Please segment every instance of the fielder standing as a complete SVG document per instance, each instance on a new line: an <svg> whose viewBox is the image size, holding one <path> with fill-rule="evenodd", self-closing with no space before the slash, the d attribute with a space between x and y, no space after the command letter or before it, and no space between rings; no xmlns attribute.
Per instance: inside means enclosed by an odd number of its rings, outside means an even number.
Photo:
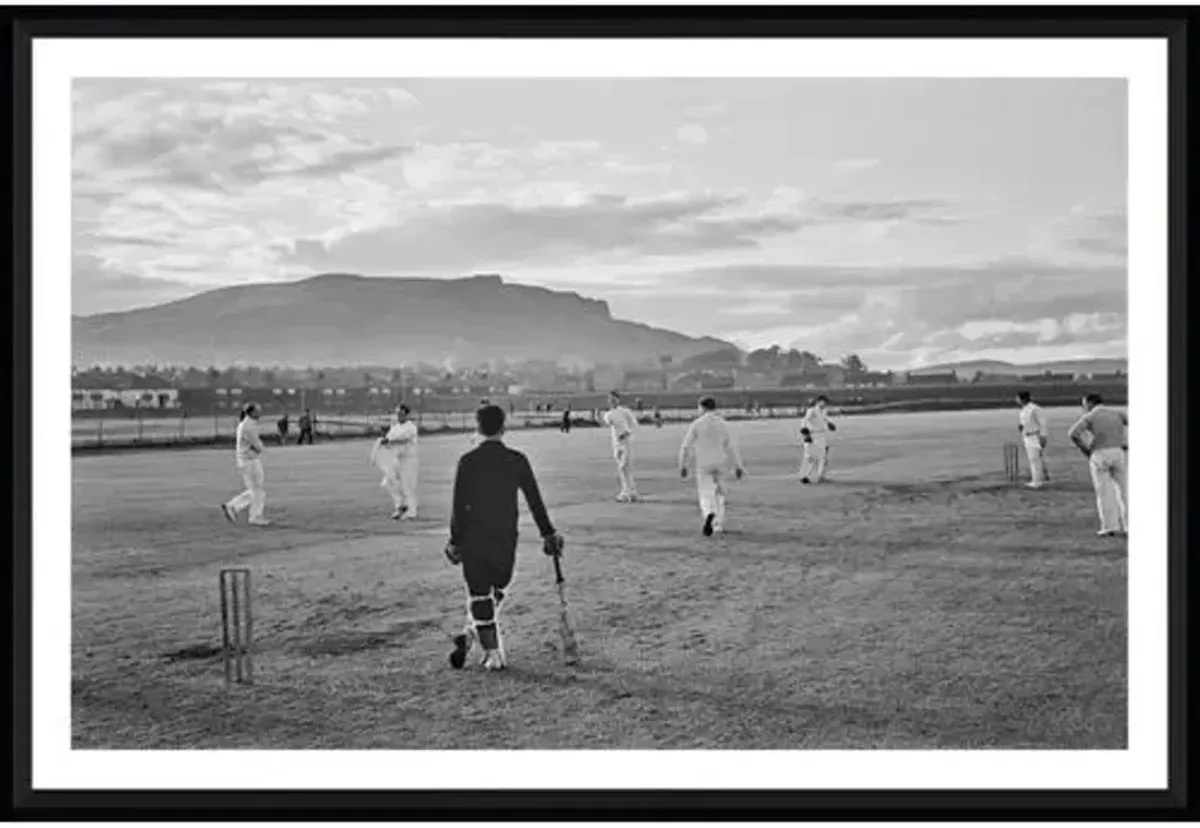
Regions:
<svg viewBox="0 0 1200 828"><path fill-rule="evenodd" d="M836 425L828 418L827 408L828 398L822 394L816 398L813 405L808 408L801 420L800 435L804 447L800 473L801 482L806 485L813 481L812 475L815 467L815 482L819 483L824 479L827 467L828 449L828 432L836 431Z"/></svg>
<svg viewBox="0 0 1200 828"><path fill-rule="evenodd" d="M716 400L707 395L698 402L702 414L688 427L680 450L679 461L681 477L686 480L690 470L694 469L701 513L704 520L702 532L707 537L724 531L726 510L727 479L731 468L739 481L744 475L744 468L737 446L727 422L716 411Z"/></svg>
<svg viewBox="0 0 1200 828"><path fill-rule="evenodd" d="M639 497L632 469L631 440L637 425L637 419L631 410L622 403L620 394L613 390L609 395L610 410L604 414L604 423L610 427L614 457L621 489L616 498L618 502L625 503L636 502Z"/></svg>
<svg viewBox="0 0 1200 828"><path fill-rule="evenodd" d="M1021 435L1031 471L1031 481L1027 484L1027 488L1040 489L1050 479L1044 461L1044 455L1049 432L1044 414L1040 406L1033 402L1029 391L1020 391L1017 396L1017 403L1021 406L1018 429Z"/></svg>
<svg viewBox="0 0 1200 828"><path fill-rule="evenodd" d="M237 514L244 509L249 508L249 525L266 526L271 524L265 517L265 501L264 474L261 458L266 450L258 430L260 409L256 403L251 402L246 404L240 412L235 441L235 455L237 468L246 486L243 492L220 506L224 516L231 522L236 522Z"/></svg>
<svg viewBox="0 0 1200 828"><path fill-rule="evenodd" d="M417 494L419 471L418 439L419 431L417 425L410 420L411 408L402 403L394 412L392 424L385 436L379 439L372 454L372 460L384 474L381 485L392 497L394 506L392 520L412 520L417 518Z"/></svg>
<svg viewBox="0 0 1200 828"><path fill-rule="evenodd" d="M1128 529L1127 415L1123 412L1103 405L1102 398L1097 394L1089 394L1083 400L1084 413L1068 432L1068 437L1088 459L1097 502L1100 524L1098 535L1107 537L1126 534ZM1090 433L1090 441L1083 436L1085 432Z"/></svg>
<svg viewBox="0 0 1200 828"><path fill-rule="evenodd" d="M500 407L489 405L477 411L478 430L485 440L459 460L454 483L450 539L445 549L446 558L454 565L462 565L468 596L468 620L463 633L455 636L450 661L452 668L461 668L473 643L478 641L483 649L483 666L490 671L507 667L498 621L499 611L513 576L518 539L518 491L523 494L543 540L543 551L549 555L561 554L563 542L550 520L532 469L526 455L503 444L505 413Z"/></svg>

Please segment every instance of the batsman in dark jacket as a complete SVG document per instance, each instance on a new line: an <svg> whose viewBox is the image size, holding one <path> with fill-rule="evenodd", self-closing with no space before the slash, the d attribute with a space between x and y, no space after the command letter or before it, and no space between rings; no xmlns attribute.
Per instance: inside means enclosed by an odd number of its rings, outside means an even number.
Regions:
<svg viewBox="0 0 1200 828"><path fill-rule="evenodd" d="M524 454L503 444L505 413L499 406L488 405L479 409L476 415L478 430L485 440L460 459L455 477L450 537L444 553L451 563L462 567L468 595L468 621L463 633L455 637L450 662L453 667L462 668L473 641L478 640L483 650L483 665L488 670L503 669L506 665L498 623L499 611L513 576L518 538L518 492L523 494L543 540L543 551L550 556L562 553L563 540L551 523L531 466Z"/></svg>

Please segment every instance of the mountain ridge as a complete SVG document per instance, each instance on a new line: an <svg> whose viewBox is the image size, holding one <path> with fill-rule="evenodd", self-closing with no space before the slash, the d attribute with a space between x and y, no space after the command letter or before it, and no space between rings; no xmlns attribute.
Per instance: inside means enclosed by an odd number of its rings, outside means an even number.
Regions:
<svg viewBox="0 0 1200 828"><path fill-rule="evenodd" d="M562 364L591 365L603 362L656 363L659 355L680 359L735 344L715 338L691 336L629 320L614 319L607 302L575 293L506 281L498 274L481 274L459 279L366 276L347 273L326 273L292 282L267 282L218 288L169 302L130 310L72 317L72 351L75 364L134 364L143 362L206 365L260 363L286 366L433 363L479 363L500 359L544 359Z"/></svg>

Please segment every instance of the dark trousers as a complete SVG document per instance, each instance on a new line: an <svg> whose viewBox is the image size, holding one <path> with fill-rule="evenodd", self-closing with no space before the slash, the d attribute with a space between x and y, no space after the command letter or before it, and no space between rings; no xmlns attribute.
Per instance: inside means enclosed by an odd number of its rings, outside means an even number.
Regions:
<svg viewBox="0 0 1200 828"><path fill-rule="evenodd" d="M309 429L302 429L299 434L298 443L299 445L303 445L306 441L309 445L313 445L313 431L310 427Z"/></svg>
<svg viewBox="0 0 1200 828"><path fill-rule="evenodd" d="M499 611L513 576L518 538L513 536L508 538L487 538L469 539L464 545L462 568L468 594L468 617L485 649L497 649L501 643L497 626Z"/></svg>

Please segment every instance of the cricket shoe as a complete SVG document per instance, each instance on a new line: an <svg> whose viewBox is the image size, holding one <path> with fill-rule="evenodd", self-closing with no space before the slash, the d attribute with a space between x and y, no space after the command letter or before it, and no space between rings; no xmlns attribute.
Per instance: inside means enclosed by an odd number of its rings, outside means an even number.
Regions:
<svg viewBox="0 0 1200 828"><path fill-rule="evenodd" d="M705 519L702 530L702 534L706 537L712 536L714 532L714 528L715 514L709 513Z"/></svg>
<svg viewBox="0 0 1200 828"><path fill-rule="evenodd" d="M401 520L406 510L405 507L397 507L393 512L391 516L391 520Z"/></svg>
<svg viewBox="0 0 1200 828"><path fill-rule="evenodd" d="M272 521L265 519L258 519L256 520L250 520L248 525L263 527L272 526Z"/></svg>
<svg viewBox="0 0 1200 828"><path fill-rule="evenodd" d="M399 519L402 521L411 521L417 519L417 513L414 511L405 511Z"/></svg>
<svg viewBox="0 0 1200 828"><path fill-rule="evenodd" d="M454 648L449 657L449 662L452 668L457 669L462 669L475 638L473 630L455 635L452 640Z"/></svg>
<svg viewBox="0 0 1200 828"><path fill-rule="evenodd" d="M506 669L507 665L505 656L502 649L490 650L485 651L483 662L484 669L490 671L497 671Z"/></svg>
<svg viewBox="0 0 1200 828"><path fill-rule="evenodd" d="M232 523L236 523L236 516L229 507L228 505L223 503L220 508L226 520Z"/></svg>

